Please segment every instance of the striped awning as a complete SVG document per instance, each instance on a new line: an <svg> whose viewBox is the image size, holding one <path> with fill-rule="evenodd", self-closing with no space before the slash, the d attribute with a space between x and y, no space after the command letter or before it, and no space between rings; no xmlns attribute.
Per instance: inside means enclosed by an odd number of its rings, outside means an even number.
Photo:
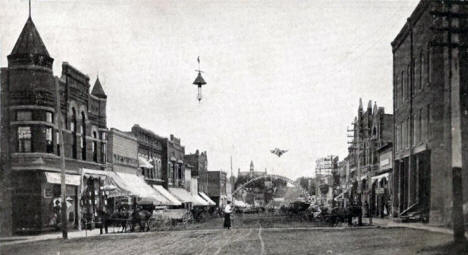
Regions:
<svg viewBox="0 0 468 255"><path fill-rule="evenodd" d="M195 206L207 206L208 204L207 202L202 199L199 199L191 194L186 190L182 188L169 188L169 191L176 197L181 201L185 203L191 203Z"/></svg>
<svg viewBox="0 0 468 255"><path fill-rule="evenodd" d="M117 196L125 194L139 197L139 198L147 200L152 200L155 205L166 205L170 202L166 198L159 193L154 190L151 186L147 184L142 177L133 174L118 172L108 172L108 176L111 178L112 184L116 186L120 190L124 192L116 192L114 196Z"/></svg>
<svg viewBox="0 0 468 255"><path fill-rule="evenodd" d="M181 201L180 201L170 193L170 192L160 185L152 185L153 188L160 193L170 201L170 204L168 205L178 206L182 205Z"/></svg>
<svg viewBox="0 0 468 255"><path fill-rule="evenodd" d="M216 204L213 200L209 198L209 196L202 192L199 192L199 194L204 200L208 202L209 205L215 206Z"/></svg>

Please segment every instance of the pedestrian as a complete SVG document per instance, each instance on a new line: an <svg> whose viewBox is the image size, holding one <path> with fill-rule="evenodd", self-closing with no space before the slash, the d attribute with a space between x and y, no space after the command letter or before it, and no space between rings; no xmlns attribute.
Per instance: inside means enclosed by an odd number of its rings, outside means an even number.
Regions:
<svg viewBox="0 0 468 255"><path fill-rule="evenodd" d="M100 234L103 234L103 227L106 235L108 232L108 217L109 219L108 211L104 205L101 211L101 219L100 230Z"/></svg>
<svg viewBox="0 0 468 255"><path fill-rule="evenodd" d="M224 209L224 228L230 229L231 227L231 216L230 218L232 211L231 201L227 201L227 204Z"/></svg>

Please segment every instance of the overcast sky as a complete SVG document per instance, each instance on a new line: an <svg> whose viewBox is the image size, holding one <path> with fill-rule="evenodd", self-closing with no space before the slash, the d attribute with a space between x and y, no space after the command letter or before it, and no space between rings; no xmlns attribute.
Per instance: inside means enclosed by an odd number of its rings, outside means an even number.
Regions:
<svg viewBox="0 0 468 255"><path fill-rule="evenodd" d="M329 0L239 1L231 0L221 1L65 0L32 0L32 17L50 54L54 59L54 75L60 75L62 62L66 61L91 77L92 86L98 73L108 97L108 126L128 131L135 122L163 136L173 134L181 139L187 153L199 150L208 150L209 170L229 170L232 154L234 172L247 170L252 159L257 169L293 177L313 175L316 158L336 153L342 159L347 153L347 129L357 112L359 97L363 97L364 105L370 99L385 107L387 114L392 112L392 62L391 43L417 4L418 0ZM11 51L28 16L28 0L0 0L0 66L7 66L6 57ZM196 99L196 88L191 84L196 77L197 55L201 60L201 65L207 85L203 89L204 97L200 104ZM269 152L275 147L290 150L279 159Z"/></svg>

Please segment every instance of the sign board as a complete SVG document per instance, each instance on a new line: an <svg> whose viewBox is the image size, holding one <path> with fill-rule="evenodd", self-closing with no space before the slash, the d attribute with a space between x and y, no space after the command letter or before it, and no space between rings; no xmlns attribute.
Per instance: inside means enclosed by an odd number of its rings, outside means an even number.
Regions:
<svg viewBox="0 0 468 255"><path fill-rule="evenodd" d="M380 161L380 166L381 168L386 166L390 164L390 160L387 158Z"/></svg>
<svg viewBox="0 0 468 255"><path fill-rule="evenodd" d="M59 173L45 172L46 178L48 183L57 184L61 184L61 174ZM66 174L65 177L65 183L68 185L72 185L79 186L81 182L81 176L79 175L70 175Z"/></svg>

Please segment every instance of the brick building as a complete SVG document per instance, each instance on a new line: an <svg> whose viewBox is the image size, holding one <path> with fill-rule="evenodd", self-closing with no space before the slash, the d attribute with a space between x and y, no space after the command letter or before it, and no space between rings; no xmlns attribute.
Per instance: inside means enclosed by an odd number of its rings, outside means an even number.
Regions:
<svg viewBox="0 0 468 255"><path fill-rule="evenodd" d="M360 98L357 114L354 120L352 140L348 149L349 153L346 159L349 166L348 188L350 192L349 198L350 202L366 204L370 205L366 209L376 210L373 206L375 203L375 187L374 183L377 179L382 177L379 168L379 149L384 146L392 142L393 136L393 131L392 127L393 119L393 114L385 114L385 108L377 106L375 101L373 106L371 101L368 102L366 110L364 111L362 100Z"/></svg>
<svg viewBox="0 0 468 255"><path fill-rule="evenodd" d="M124 132L112 127L108 133L108 161L111 165L113 171L127 173L135 175L141 175L141 172L139 168L138 155L138 142L137 138L130 133Z"/></svg>
<svg viewBox="0 0 468 255"><path fill-rule="evenodd" d="M442 27L447 27L447 23L440 14L448 13L448 7L443 5L441 1L421 1L418 5L392 43L393 59L393 88L394 110L395 117L394 124L395 135L394 140L394 192L393 203L395 216L402 218L416 218L436 224L451 224L452 190L452 176L451 145L452 141L451 108L451 77L459 78L461 84L466 84L468 77L468 63L466 51L461 51L459 56L449 56L449 49L446 44L448 35ZM468 173L467 169L468 110L467 86L461 86L459 93L453 95L459 97L461 104L461 133L463 170L462 175L464 188L463 192L465 207L468 200ZM468 15L468 5L453 5L451 11L464 15ZM468 38L465 32L459 38L462 45L468 43ZM467 27L466 19L461 20L462 31ZM454 71L448 63L452 63L460 69ZM453 48L451 54L459 48Z"/></svg>
<svg viewBox="0 0 468 255"><path fill-rule="evenodd" d="M187 154L184 158L186 163L190 164L192 167L191 176L197 178L198 180L198 189L200 192L207 193L208 187L208 181L207 168L208 164L207 153L206 151L200 153L197 149L196 152L192 154Z"/></svg>
<svg viewBox="0 0 468 255"><path fill-rule="evenodd" d="M226 172L222 171L207 171L208 179L208 191L207 195L219 206L224 206L226 202L227 198L226 189L227 176Z"/></svg>
<svg viewBox="0 0 468 255"><path fill-rule="evenodd" d="M89 77L67 63L62 63L62 73L60 77L54 76L52 68L53 59L49 54L30 16L29 17L8 59L8 67L1 68L1 164L0 227L2 234L8 235L13 233L46 231L56 228L60 220L59 214L60 184L60 146L64 146L66 164L67 202L67 214L70 227L77 227L80 223L82 204L80 200L80 170L85 169L103 170L106 166L106 96L98 79L90 93ZM64 137L64 145L58 142L58 120L62 122ZM57 86L59 91L61 117L56 113ZM100 183L94 183L95 187L99 188Z"/></svg>
<svg viewBox="0 0 468 255"><path fill-rule="evenodd" d="M149 159L150 163L155 166L153 173L144 173L146 181L155 184L161 184L167 189L171 187L175 188L179 187L184 188L185 176L185 167L184 163L185 151L185 147L181 145L180 139L171 134L169 138L162 137L147 129L142 128L138 125L134 125L131 132L137 137L139 147L138 151L140 156Z"/></svg>
<svg viewBox="0 0 468 255"><path fill-rule="evenodd" d="M149 162L149 167L142 168L143 174L147 182L151 184L161 185L164 182L162 173L163 169L162 162L163 154L165 153L165 149L166 139L156 134L150 130L143 128L136 124L132 128L131 133L137 138L138 142L138 156L140 161L144 161L143 163Z"/></svg>

